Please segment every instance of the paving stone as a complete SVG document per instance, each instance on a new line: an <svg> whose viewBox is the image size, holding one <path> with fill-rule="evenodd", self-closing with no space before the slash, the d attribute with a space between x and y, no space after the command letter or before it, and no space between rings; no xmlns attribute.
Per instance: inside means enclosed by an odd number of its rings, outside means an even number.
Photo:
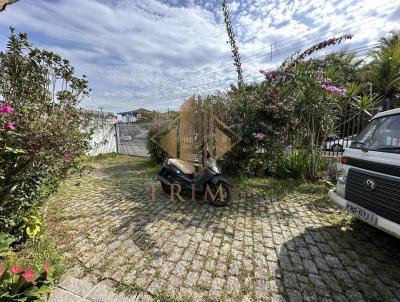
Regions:
<svg viewBox="0 0 400 302"><path fill-rule="evenodd" d="M303 301L303 299L301 293L298 291L293 289L289 289L287 292L289 299L290 302L298 302Z"/></svg>
<svg viewBox="0 0 400 302"><path fill-rule="evenodd" d="M189 272L187 275L187 277L184 283L185 283L185 285L189 287L193 287L196 283L198 279L199 275L199 273L197 272Z"/></svg>
<svg viewBox="0 0 400 302"><path fill-rule="evenodd" d="M100 284L99 283L87 297L90 300L96 302L114 302L118 301L117 299L119 298L118 295L110 291L110 289Z"/></svg>
<svg viewBox="0 0 400 302"><path fill-rule="evenodd" d="M303 262L305 269L311 273L318 274L318 270L316 265L315 264L312 260L304 259L303 258Z"/></svg>
<svg viewBox="0 0 400 302"><path fill-rule="evenodd" d="M343 267L338 258L332 255L327 255L325 258L325 259L329 266L335 268L339 269L343 269Z"/></svg>
<svg viewBox="0 0 400 302"><path fill-rule="evenodd" d="M234 296L239 294L241 289L241 286L238 278L234 276L229 276L227 280L226 291L227 289L228 294L232 295Z"/></svg>
<svg viewBox="0 0 400 302"><path fill-rule="evenodd" d="M75 278L71 276L65 276L59 284L59 288L60 287L79 296L84 297L85 297L90 294L93 289L94 289L94 285L84 280L82 280Z"/></svg>
<svg viewBox="0 0 400 302"><path fill-rule="evenodd" d="M351 301L365 301L361 293L354 289L349 289L351 290L347 290L346 293L347 298Z"/></svg>
<svg viewBox="0 0 400 302"><path fill-rule="evenodd" d="M52 293L48 301L51 302L86 302L89 301L85 299L70 292L60 288L56 288Z"/></svg>
<svg viewBox="0 0 400 302"><path fill-rule="evenodd" d="M255 296L258 302L259 301L268 301L269 299L269 286L267 282L264 282L260 280L255 283Z"/></svg>
<svg viewBox="0 0 400 302"><path fill-rule="evenodd" d="M223 288L225 282L224 280L219 278L215 278L212 283L212 285L209 294L210 299L214 301L218 301L222 294Z"/></svg>
<svg viewBox="0 0 400 302"><path fill-rule="evenodd" d="M61 244L60 251L67 260L71 276L91 281L79 284L73 279L60 283L60 287L75 291L82 296L95 294L101 297L101 290L92 291L95 281L105 279L113 281L103 289L107 299L124 298L112 293L112 285L118 284L121 289L132 290L136 293L134 299L149 300L158 293L165 291L172 300L188 296L195 301L236 299L240 296L245 301L261 300L265 294L272 301L290 300L295 301L354 301L358 299L385 300L400 299L400 284L398 280L398 260L400 256L397 240L361 222L355 222L346 227L333 221L342 221L346 213L324 198L325 192L310 194L296 190L281 198L258 196L236 192L230 205L223 208L216 208L200 201L170 202L168 196L159 191L155 202L151 201L147 185L154 181L145 169L147 163L146 159L119 156L115 159L96 161L96 175L90 174L81 178L72 177L63 184L64 188L52 198L51 203L63 210L57 211L50 206L49 215L55 219L50 226L56 237L62 234L63 238L56 238ZM55 292L69 296L68 292L58 288Z"/></svg>

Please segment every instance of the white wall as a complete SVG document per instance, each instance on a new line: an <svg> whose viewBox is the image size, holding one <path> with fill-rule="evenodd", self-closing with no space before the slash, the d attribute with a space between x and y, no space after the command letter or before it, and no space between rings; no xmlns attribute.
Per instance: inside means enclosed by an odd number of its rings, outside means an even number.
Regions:
<svg viewBox="0 0 400 302"><path fill-rule="evenodd" d="M117 152L115 132L115 128L114 125L105 125L103 129L99 127L96 127L92 136L91 145L91 150L89 151L89 155L94 156L101 154Z"/></svg>

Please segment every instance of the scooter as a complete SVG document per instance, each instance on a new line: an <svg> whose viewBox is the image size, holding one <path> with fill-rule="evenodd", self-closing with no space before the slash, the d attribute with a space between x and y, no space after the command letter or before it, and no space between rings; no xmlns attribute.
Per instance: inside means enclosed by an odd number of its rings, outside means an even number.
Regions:
<svg viewBox="0 0 400 302"><path fill-rule="evenodd" d="M195 192L195 196L199 196L207 198L208 202L216 206L225 206L231 201L231 191L229 182L222 176L219 168L215 160L207 157L207 164L204 170L197 174L196 173L196 166L182 160L169 158L165 161L158 176L164 192L171 195L171 188L176 193L180 186L181 191L179 193L183 195L192 196Z"/></svg>

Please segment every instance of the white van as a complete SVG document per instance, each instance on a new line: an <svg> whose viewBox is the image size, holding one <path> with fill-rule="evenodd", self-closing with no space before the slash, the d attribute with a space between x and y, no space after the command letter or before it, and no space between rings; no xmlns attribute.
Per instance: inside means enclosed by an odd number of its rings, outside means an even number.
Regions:
<svg viewBox="0 0 400 302"><path fill-rule="evenodd" d="M400 108L378 113L345 151L338 167L336 188L329 192L330 198L340 206L346 209L360 219L388 233L400 238Z"/></svg>

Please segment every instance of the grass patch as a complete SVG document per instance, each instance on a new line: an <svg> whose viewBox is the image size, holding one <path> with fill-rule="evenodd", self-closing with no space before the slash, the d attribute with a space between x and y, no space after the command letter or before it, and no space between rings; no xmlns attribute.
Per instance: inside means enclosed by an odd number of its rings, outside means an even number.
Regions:
<svg viewBox="0 0 400 302"><path fill-rule="evenodd" d="M157 175L161 167L162 166L149 158L124 155L113 153L109 153L111 154L100 155L93 157L88 158L88 163L95 171L99 171L104 170L112 174L122 174L126 172L136 172L144 175L145 176Z"/></svg>
<svg viewBox="0 0 400 302"><path fill-rule="evenodd" d="M157 293L154 298L154 301L161 302L191 302L194 300L190 297L188 297L178 298L174 296L169 294L165 291L162 290Z"/></svg>
<svg viewBox="0 0 400 302"><path fill-rule="evenodd" d="M283 198L294 193L319 195L320 194L326 194L329 188L325 183L309 182L301 180L287 179L263 178L235 178L231 179L232 187L239 191L246 192L258 195L267 195L275 197Z"/></svg>
<svg viewBox="0 0 400 302"><path fill-rule="evenodd" d="M344 211L339 213L334 213L328 214L327 219L328 222L334 225L336 225L342 227L350 227L354 226L352 225L359 222L358 221L357 218L348 213Z"/></svg>

